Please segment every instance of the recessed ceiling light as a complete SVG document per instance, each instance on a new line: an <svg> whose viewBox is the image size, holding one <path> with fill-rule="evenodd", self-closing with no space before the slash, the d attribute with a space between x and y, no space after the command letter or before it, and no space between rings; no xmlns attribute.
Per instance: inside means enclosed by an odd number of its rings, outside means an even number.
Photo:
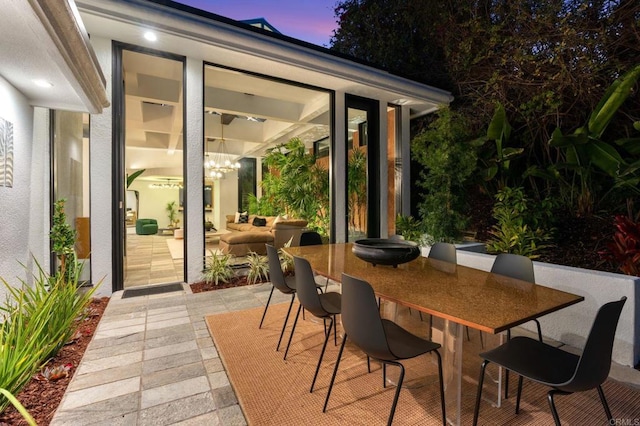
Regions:
<svg viewBox="0 0 640 426"><path fill-rule="evenodd" d="M146 31L148 32L145 32L144 37L146 40L154 42L155 41L157 41L157 37L155 33L150 31Z"/></svg>
<svg viewBox="0 0 640 426"><path fill-rule="evenodd" d="M37 80L33 80L33 83L38 86L44 88L49 88L54 86L53 83L43 79L35 79Z"/></svg>

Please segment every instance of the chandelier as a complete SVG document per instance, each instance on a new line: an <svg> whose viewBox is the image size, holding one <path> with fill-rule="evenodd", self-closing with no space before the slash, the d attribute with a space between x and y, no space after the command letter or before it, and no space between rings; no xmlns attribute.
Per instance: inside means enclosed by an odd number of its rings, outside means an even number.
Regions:
<svg viewBox="0 0 640 426"><path fill-rule="evenodd" d="M207 149L205 156L204 167L208 172L210 177L214 179L220 179L227 173L239 170L241 167L240 162L234 161L234 157L227 152L224 136L224 125L222 115L220 115L221 133L221 137L219 141L217 150L209 152ZM211 140L207 139L207 143Z"/></svg>
<svg viewBox="0 0 640 426"><path fill-rule="evenodd" d="M182 189L183 187L182 183L180 182L170 180L172 179L167 179L167 182L155 183L150 184L149 187L153 189Z"/></svg>

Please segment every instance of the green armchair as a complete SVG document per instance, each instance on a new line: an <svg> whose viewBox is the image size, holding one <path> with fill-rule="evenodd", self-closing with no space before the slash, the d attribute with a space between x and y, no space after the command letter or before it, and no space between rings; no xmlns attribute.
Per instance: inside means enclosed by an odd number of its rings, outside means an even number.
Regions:
<svg viewBox="0 0 640 426"><path fill-rule="evenodd" d="M136 220L136 234L141 235L149 235L156 234L158 231L157 219L146 219L142 218Z"/></svg>

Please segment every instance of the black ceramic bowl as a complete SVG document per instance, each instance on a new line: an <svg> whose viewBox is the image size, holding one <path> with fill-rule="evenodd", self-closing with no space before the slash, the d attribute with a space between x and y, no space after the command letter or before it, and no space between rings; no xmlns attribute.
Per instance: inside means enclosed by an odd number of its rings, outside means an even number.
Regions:
<svg viewBox="0 0 640 426"><path fill-rule="evenodd" d="M392 265L396 268L398 264L406 263L415 259L420 255L420 249L418 245L409 241L374 238L355 240L352 250L357 257L374 265Z"/></svg>

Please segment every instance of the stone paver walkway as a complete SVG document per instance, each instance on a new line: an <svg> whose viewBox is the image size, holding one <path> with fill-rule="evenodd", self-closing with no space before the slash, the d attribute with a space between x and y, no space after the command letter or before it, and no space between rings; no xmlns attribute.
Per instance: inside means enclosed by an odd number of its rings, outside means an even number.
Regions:
<svg viewBox="0 0 640 426"><path fill-rule="evenodd" d="M93 338L61 403L51 425L201 425L242 425L246 423L205 323L204 315L246 309L264 305L272 285L264 284L193 294L185 284L186 291L121 299L122 291L113 295ZM272 302L288 301L290 297L275 293Z"/></svg>
<svg viewBox="0 0 640 426"><path fill-rule="evenodd" d="M204 321L206 315L252 308L265 305L271 289L271 283L193 294L185 284L185 291L123 299L120 291L113 295L95 334L70 384L51 425L155 425L246 425L245 419ZM640 371L613 364L611 377L635 387L640 386ZM288 296L276 291L271 303L290 301Z"/></svg>

